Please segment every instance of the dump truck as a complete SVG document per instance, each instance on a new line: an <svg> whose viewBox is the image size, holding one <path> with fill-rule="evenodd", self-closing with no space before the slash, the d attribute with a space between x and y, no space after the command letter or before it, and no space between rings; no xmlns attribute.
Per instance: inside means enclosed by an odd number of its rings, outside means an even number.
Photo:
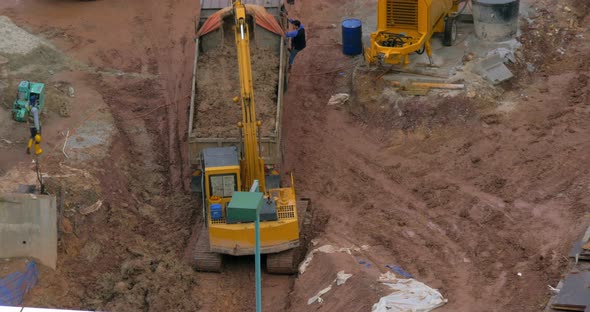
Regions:
<svg viewBox="0 0 590 312"><path fill-rule="evenodd" d="M370 34L370 45L365 50L365 58L368 63L409 64L409 53L427 53L431 66L433 63L432 57L431 38L434 33L443 33L443 45L448 46L454 45L457 35L457 25L456 18L459 4L466 0L378 0L377 15L377 31Z"/></svg>
<svg viewBox="0 0 590 312"><path fill-rule="evenodd" d="M193 73L193 87L189 117L189 158L194 170L191 186L200 196L204 221L193 253L193 266L200 271L221 272L223 265L223 255L239 256L255 254L255 211L260 209L260 252L266 255L266 268L269 273L288 274L294 273L301 254L303 221L309 206L309 200L297 200L292 176L288 187L282 186L281 171L283 152L281 129L283 97L287 81L287 46L283 35L286 22L284 7L280 0L244 1L244 6L241 2L202 0L201 5L201 19L198 25Z"/></svg>

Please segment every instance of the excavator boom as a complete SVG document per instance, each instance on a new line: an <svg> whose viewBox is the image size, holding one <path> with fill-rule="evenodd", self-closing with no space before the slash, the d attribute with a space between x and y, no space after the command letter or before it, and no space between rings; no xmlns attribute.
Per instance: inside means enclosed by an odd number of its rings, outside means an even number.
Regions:
<svg viewBox="0 0 590 312"><path fill-rule="evenodd" d="M244 150L241 159L241 164L243 181L242 184L247 190L254 182L254 180L259 180L260 192L265 192L264 161L260 156L258 142L258 134L260 123L256 118L254 95L252 80L252 72L249 41L249 29L246 18L247 16L245 7L240 0L236 0L233 5L235 20L235 37L237 50L241 91L242 122L239 126L243 132L244 144Z"/></svg>
<svg viewBox="0 0 590 312"><path fill-rule="evenodd" d="M232 9L223 11L233 13L233 18L240 84L240 96L233 99L241 104L242 119L238 124L241 134L239 145L210 147L203 149L201 155L203 172L200 176L202 188L205 223L196 245L194 263L196 270L220 272L222 268L222 254L237 256L255 254L256 243L254 238L256 218L260 218L260 253L266 254L267 271L271 273L288 274L296 272L296 264L301 253L301 239L300 230L309 201L297 201L292 177L291 187L282 187L266 180L265 164L262 157L262 149L259 145L261 121L257 120L253 83L250 49L250 27L256 31L253 15L261 14L261 8L256 6L245 6L241 0L232 1ZM280 33L274 33L281 45L285 44ZM258 192L251 192L254 181L258 181ZM278 46L282 55L284 46ZM279 175L269 171L269 175ZM279 68L279 77L283 77ZM228 18L227 23L233 21Z"/></svg>

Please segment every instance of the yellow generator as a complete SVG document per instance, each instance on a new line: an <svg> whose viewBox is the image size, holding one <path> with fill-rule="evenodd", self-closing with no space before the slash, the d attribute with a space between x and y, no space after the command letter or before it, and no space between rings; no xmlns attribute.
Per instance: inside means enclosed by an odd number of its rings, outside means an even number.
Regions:
<svg viewBox="0 0 590 312"><path fill-rule="evenodd" d="M443 33L443 45L448 46L453 45L457 35L456 13L460 2L465 0L378 0L377 21L377 31L370 35L370 46L365 51L365 57L368 63L401 64L409 64L409 54L416 52L420 55L426 51L432 66L432 52L430 40L434 33Z"/></svg>

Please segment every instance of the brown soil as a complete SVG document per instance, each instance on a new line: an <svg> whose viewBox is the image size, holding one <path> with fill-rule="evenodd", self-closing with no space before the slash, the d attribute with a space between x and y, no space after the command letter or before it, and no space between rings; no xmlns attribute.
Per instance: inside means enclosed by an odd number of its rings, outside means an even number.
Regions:
<svg viewBox="0 0 590 312"><path fill-rule="evenodd" d="M506 113L498 111L496 102L507 100L501 96L491 103L479 103L462 97L445 99L429 98L425 100L405 99L395 104L377 90L363 102L351 102L355 118L325 105L341 78L337 73L292 81L286 103L301 103L286 106L285 116L301 116L285 120L287 170L294 169L299 187L315 200L314 207L331 215L323 239L341 246L370 244L369 250L352 256L355 261L347 262L348 255L331 255L316 263L318 270L300 276L295 283L292 299L300 301L292 311L317 310L366 310L375 300L373 295L354 296L375 285L375 273L384 271L384 264L398 264L430 286L440 289L450 301L440 311L540 311L548 299L547 284L556 285L567 266L566 256L571 242L588 224L579 218L587 212L590 199L583 189L589 168L583 160L590 147L585 141L589 129L586 124L587 110L583 104L589 88L584 83L588 68L583 58L577 57L588 53L588 48L571 33L568 41L570 54L538 59L548 49L532 42L525 42L526 62L542 62L546 72L522 83L513 111ZM325 73L338 68L338 47L327 48L331 38L338 36L337 31L315 29L313 41L322 48L310 48L300 55L293 74ZM350 282L326 295L323 305L307 306L305 301L326 285L319 283L317 274L325 274L321 281L329 281L341 268L355 273ZM301 5L290 13L321 22L324 12L338 12L340 4L335 1ZM371 261L372 269L360 270L352 264L362 259ZM562 22L561 12L555 13L550 5L545 8L552 19ZM551 51L564 41L551 41ZM366 282L361 284L352 283L355 277Z"/></svg>
<svg viewBox="0 0 590 312"><path fill-rule="evenodd" d="M539 32L525 32L521 69L529 62L541 70L523 74L488 102L462 97L448 98L402 99L396 103L375 84L349 103L352 111L326 105L331 95L350 85L351 73L338 74L351 60L341 54L339 29L330 26L356 8L349 0L300 1L288 10L293 17L302 19L308 31L308 47L297 56L285 101L285 171L294 172L299 195L312 198L320 244L329 243L338 247L367 246L352 253L317 254L306 273L297 277L263 275L263 306L266 311L367 311L386 291L375 281L387 264L400 266L431 287L438 288L449 301L440 311L541 311L549 296L547 285L555 286L567 267L567 253L571 242L588 223L582 216L589 213L588 176L590 93L588 63L584 57L590 53L589 43L575 35L590 36L587 29L570 27L561 39L542 41L545 33L569 24L571 15L556 5L570 5L581 13L585 1L536 0L541 15ZM53 194L64 184L67 192L57 270L40 268L39 285L26 297L25 304L34 306L122 311L254 311L253 262L251 258L229 258L224 274L194 273L184 259L191 231L199 222L198 201L186 192L190 170L186 158L187 117L193 56L192 27L198 7L189 0L145 1L97 2L26 0L0 4L0 14L9 15L16 23L50 39L69 56L96 69L127 72L135 75L110 75L93 72L67 73L55 80L76 84L76 90L94 91L114 118L116 134L106 160L90 159L72 170L62 157L46 157L43 168L49 175L60 176L47 181ZM91 103L73 101L70 119L49 114L47 147L53 149L62 147L59 132L74 126L93 110ZM7 136L14 143L2 146L2 170L30 168L26 157L22 163L22 143ZM307 300L329 284L340 269L354 276L324 296L324 304L307 305ZM104 204L99 210L85 216L78 211L100 199ZM562 43L567 45L566 54L553 53ZM372 263L370 267L360 266L360 260ZM13 135L4 125L2 132Z"/></svg>
<svg viewBox="0 0 590 312"><path fill-rule="evenodd" d="M590 12L590 3L587 2L589 1L581 0L572 0L571 4L572 4L574 11L574 12L582 21Z"/></svg>
<svg viewBox="0 0 590 312"><path fill-rule="evenodd" d="M198 137L239 137L239 131L237 125L242 119L242 114L239 102L235 104L232 99L240 94L240 85L238 68L237 53L231 42L227 42L224 46L199 55L196 88L196 112L194 118L195 130ZM253 73L254 95L257 118L262 121L261 132L263 136L275 135L276 125L278 78L279 59L273 52L252 46L251 55Z"/></svg>

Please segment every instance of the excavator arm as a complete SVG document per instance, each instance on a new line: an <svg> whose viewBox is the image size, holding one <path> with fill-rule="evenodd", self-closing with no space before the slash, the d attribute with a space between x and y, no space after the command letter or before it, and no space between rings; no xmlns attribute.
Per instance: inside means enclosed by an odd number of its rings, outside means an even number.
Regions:
<svg viewBox="0 0 590 312"><path fill-rule="evenodd" d="M242 132L243 142L243 151L240 159L242 171L242 184L247 190L254 182L254 180L258 180L261 192L266 192L264 170L264 161L260 155L258 143L259 139L258 134L261 122L256 120L254 93L252 79L252 72L249 41L249 30L246 18L246 9L240 0L233 1L233 7L235 19L235 37L237 50L241 91L241 96L242 122L238 124Z"/></svg>

